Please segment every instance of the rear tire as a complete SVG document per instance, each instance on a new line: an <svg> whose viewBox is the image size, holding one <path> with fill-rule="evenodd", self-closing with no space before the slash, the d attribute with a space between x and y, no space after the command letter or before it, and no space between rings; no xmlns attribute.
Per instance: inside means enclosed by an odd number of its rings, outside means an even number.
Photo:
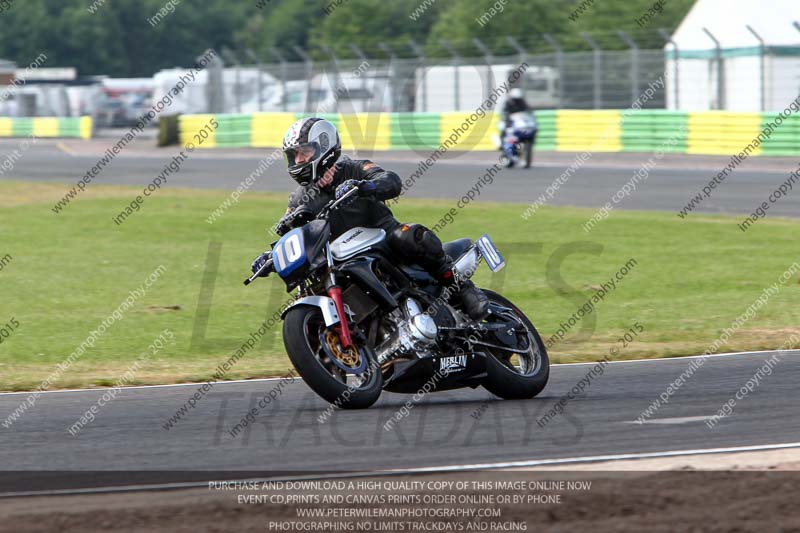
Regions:
<svg viewBox="0 0 800 533"><path fill-rule="evenodd" d="M506 298L492 291L483 289L492 302L511 309L516 318L520 320L528 330L532 351L536 359L535 365L526 371L512 364L507 352L503 352L499 350L490 351L486 359L487 377L482 385L491 393L503 399L530 399L539 394L545 387L549 378L549 360L544 343L535 327L525 314Z"/></svg>
<svg viewBox="0 0 800 533"><path fill-rule="evenodd" d="M299 306L289 310L284 318L283 333L284 345L291 362L306 384L317 394L330 403L345 409L361 409L370 407L377 401L382 391L383 380L380 368L373 368L372 359L367 357L368 366L363 375L364 382L354 388L354 383L348 383L348 376L355 377L345 372L328 360L328 356L322 351L319 335L325 328L323 317L319 309L309 306ZM367 350L363 350L362 357L366 355Z"/></svg>

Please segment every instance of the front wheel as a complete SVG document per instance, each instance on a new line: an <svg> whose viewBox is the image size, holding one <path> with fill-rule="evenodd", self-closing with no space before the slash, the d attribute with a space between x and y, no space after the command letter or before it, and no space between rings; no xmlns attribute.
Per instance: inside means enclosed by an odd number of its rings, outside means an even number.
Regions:
<svg viewBox="0 0 800 533"><path fill-rule="evenodd" d="M342 348L336 328L326 326L321 312L318 308L309 306L299 306L289 310L284 318L283 333L284 342L290 361L308 386L321 397L330 403L345 409L359 409L369 407L377 401L382 391L383 380L380 368L374 363L369 348L353 346L349 351Z"/></svg>
<svg viewBox="0 0 800 533"><path fill-rule="evenodd" d="M486 359L487 375L483 386L493 394L504 399L527 399L535 397L545 388L549 378L549 360L544 343L533 324L522 311L506 298L495 292L484 289L483 292L488 296L493 313L486 320L492 322L515 323L516 342L519 350L513 353L503 350L490 348Z"/></svg>

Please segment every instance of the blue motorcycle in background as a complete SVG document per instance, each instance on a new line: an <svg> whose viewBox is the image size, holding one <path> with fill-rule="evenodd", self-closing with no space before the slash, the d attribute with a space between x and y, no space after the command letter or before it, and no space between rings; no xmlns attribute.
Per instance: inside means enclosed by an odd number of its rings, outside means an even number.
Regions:
<svg viewBox="0 0 800 533"><path fill-rule="evenodd" d="M529 168L532 162L533 148L538 128L536 121L532 113L525 112L511 113L505 124L502 132L500 163L509 168L513 167L520 161L524 153L525 168Z"/></svg>

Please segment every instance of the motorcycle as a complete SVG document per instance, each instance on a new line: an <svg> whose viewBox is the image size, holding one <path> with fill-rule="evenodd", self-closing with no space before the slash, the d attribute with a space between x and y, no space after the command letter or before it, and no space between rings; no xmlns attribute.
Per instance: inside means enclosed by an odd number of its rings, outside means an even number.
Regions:
<svg viewBox="0 0 800 533"><path fill-rule="evenodd" d="M536 135L538 130L538 126L535 119L531 113L523 112L518 112L510 115L502 133L500 163L509 168L516 166L524 152L525 162L525 168L529 168L532 162L533 150Z"/></svg>
<svg viewBox="0 0 800 533"><path fill-rule="evenodd" d="M298 288L298 298L282 312L284 347L295 369L310 388L327 402L346 409L367 408L377 401L383 390L402 394L482 386L502 399L531 399L543 390L549 378L549 361L545 346L533 323L512 302L495 292L483 289L490 301L488 317L476 322L449 299L454 288L441 285L418 265L403 264L391 255L384 229L355 227L332 240L328 216L358 190L353 190L327 204L316 216L299 209L280 220L292 229L274 243L266 263L244 282L246 286L256 279L276 272L291 292ZM474 242L465 238L443 244L446 253L455 259L456 280L469 279L483 260L494 273L505 267L505 260L486 234Z"/></svg>

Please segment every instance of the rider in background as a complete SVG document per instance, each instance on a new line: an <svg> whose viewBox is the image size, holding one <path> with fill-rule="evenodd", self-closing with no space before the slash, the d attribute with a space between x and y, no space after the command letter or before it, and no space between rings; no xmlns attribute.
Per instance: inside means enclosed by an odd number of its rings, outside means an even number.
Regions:
<svg viewBox="0 0 800 533"><path fill-rule="evenodd" d="M511 117L514 113L533 113L533 109L527 103L520 88L514 88L509 91L508 96L502 107L498 124L499 134L496 141L501 152L504 152L507 145L514 140L514 122ZM534 129L530 141L531 151L535 143L536 135L536 130ZM509 162L509 167L513 164Z"/></svg>
<svg viewBox="0 0 800 533"><path fill-rule="evenodd" d="M501 120L507 124L511 114L519 112L531 112L532 108L529 106L524 98L522 90L518 88L513 88L508 92L508 97L504 103L501 114Z"/></svg>

